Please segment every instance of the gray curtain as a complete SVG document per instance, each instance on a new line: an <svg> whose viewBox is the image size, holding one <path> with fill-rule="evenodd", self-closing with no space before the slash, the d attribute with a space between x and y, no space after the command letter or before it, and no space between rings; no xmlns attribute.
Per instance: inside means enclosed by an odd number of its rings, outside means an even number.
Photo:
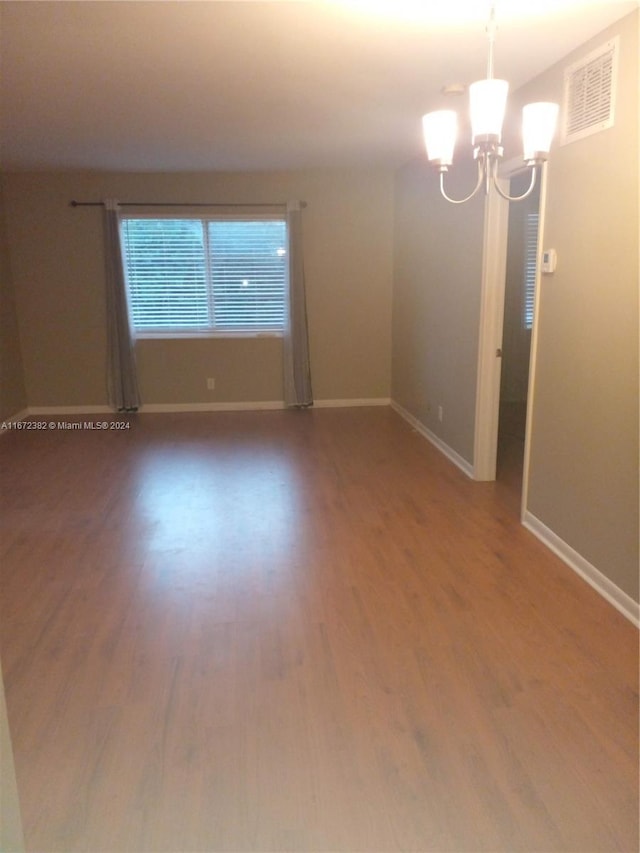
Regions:
<svg viewBox="0 0 640 853"><path fill-rule="evenodd" d="M313 405L309 352L304 269L302 243L302 219L301 204L297 202L287 202L287 219L289 244L288 261L289 284L288 291L288 316L283 339L284 395L285 405L289 407L307 407Z"/></svg>
<svg viewBox="0 0 640 853"><path fill-rule="evenodd" d="M106 200L104 204L104 230L106 269L107 343L107 386L110 405L117 411L135 411L140 405L133 337L130 324L120 236L118 206L115 200Z"/></svg>

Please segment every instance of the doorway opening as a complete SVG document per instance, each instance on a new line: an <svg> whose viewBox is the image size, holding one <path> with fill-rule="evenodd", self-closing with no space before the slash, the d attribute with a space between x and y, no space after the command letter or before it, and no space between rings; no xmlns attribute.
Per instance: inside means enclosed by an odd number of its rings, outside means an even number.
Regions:
<svg viewBox="0 0 640 853"><path fill-rule="evenodd" d="M502 359L500 379L496 478L520 498L522 493L532 332L537 274L538 240L540 213L540 184L527 199L509 206L502 334ZM530 177L523 173L513 175L510 180L510 195L519 195L525 191Z"/></svg>

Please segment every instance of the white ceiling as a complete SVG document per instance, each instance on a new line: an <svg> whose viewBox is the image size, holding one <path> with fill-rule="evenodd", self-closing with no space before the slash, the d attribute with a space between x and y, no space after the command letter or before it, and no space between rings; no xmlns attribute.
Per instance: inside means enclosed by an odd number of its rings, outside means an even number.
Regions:
<svg viewBox="0 0 640 853"><path fill-rule="evenodd" d="M0 4L2 81L2 164L4 169L81 168L128 170L260 170L381 165L397 166L422 152L420 117L425 111L442 104L441 86L453 82L468 83L485 76L488 0L330 0L316 3L309 0L233 0L118 2L6 2ZM613 22L638 7L638 0L589 2L580 0L497 0L496 76L506 76L515 89Z"/></svg>

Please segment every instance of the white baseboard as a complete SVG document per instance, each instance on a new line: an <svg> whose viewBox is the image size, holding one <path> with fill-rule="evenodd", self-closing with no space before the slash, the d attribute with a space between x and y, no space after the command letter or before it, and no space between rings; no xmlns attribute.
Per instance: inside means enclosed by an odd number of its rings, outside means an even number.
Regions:
<svg viewBox="0 0 640 853"><path fill-rule="evenodd" d="M252 402L235 402L172 404L146 404L141 407L140 412L190 412L242 411L282 410L286 408L284 401L256 401ZM388 406L391 401L387 398L351 399L319 400L314 401L313 408L330 408L380 406Z"/></svg>
<svg viewBox="0 0 640 853"><path fill-rule="evenodd" d="M191 403L143 404L139 410L141 414L150 413L211 412L282 410L285 404L281 401L255 401L253 402L223 402Z"/></svg>
<svg viewBox="0 0 640 853"><path fill-rule="evenodd" d="M242 402L209 402L142 404L139 413L212 412L281 410L286 407L283 401L244 401ZM37 415L47 416L62 415L103 414L118 414L108 406L85 405L81 406L30 407L19 415L22 417ZM330 399L314 401L314 408L368 407L373 406L390 406L390 398L357 398L355 399Z"/></svg>
<svg viewBox="0 0 640 853"><path fill-rule="evenodd" d="M139 414L152 413L207 412L253 410L271 410L284 408L284 403L280 401L259 401L255 402L226 402L142 404L139 410ZM29 416L81 415L86 414L120 414L108 406L101 406L87 405L82 406L31 407L26 411Z"/></svg>
<svg viewBox="0 0 640 853"><path fill-rule="evenodd" d="M529 511L525 511L522 524L588 583L603 597L636 626L640 628L640 605L632 598L615 584Z"/></svg>
<svg viewBox="0 0 640 853"><path fill-rule="evenodd" d="M340 408L363 407L381 407L388 406L392 403L389 398L357 398L353 399L327 399L314 401L314 408Z"/></svg>
<svg viewBox="0 0 640 853"><path fill-rule="evenodd" d="M101 405L80 405L76 406L41 406L29 407L27 410L27 416L33 416L75 415L90 414L114 414L113 410L109 406Z"/></svg>
<svg viewBox="0 0 640 853"><path fill-rule="evenodd" d="M473 466L432 432L421 422L405 409L392 399L389 403L393 409L417 431L431 443L465 474L473 480L474 474Z"/></svg>

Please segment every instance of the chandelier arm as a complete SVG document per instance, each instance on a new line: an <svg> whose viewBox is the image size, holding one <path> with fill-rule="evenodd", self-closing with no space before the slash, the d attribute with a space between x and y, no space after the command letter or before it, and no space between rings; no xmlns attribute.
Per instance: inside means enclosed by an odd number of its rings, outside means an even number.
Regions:
<svg viewBox="0 0 640 853"><path fill-rule="evenodd" d="M511 196L504 192L500 187L495 173L492 175L494 187L502 198L510 202L523 200L531 194L535 188L537 176L537 169L534 163L531 167L532 172L530 184L527 190L522 195L516 196Z"/></svg>
<svg viewBox="0 0 640 853"><path fill-rule="evenodd" d="M467 202L477 194L483 183L484 175L482 162L478 159L478 177L476 185L472 192L464 198L460 199L454 199L448 196L444 188L444 171L440 171L440 190L443 197L449 202L455 204L461 204Z"/></svg>

